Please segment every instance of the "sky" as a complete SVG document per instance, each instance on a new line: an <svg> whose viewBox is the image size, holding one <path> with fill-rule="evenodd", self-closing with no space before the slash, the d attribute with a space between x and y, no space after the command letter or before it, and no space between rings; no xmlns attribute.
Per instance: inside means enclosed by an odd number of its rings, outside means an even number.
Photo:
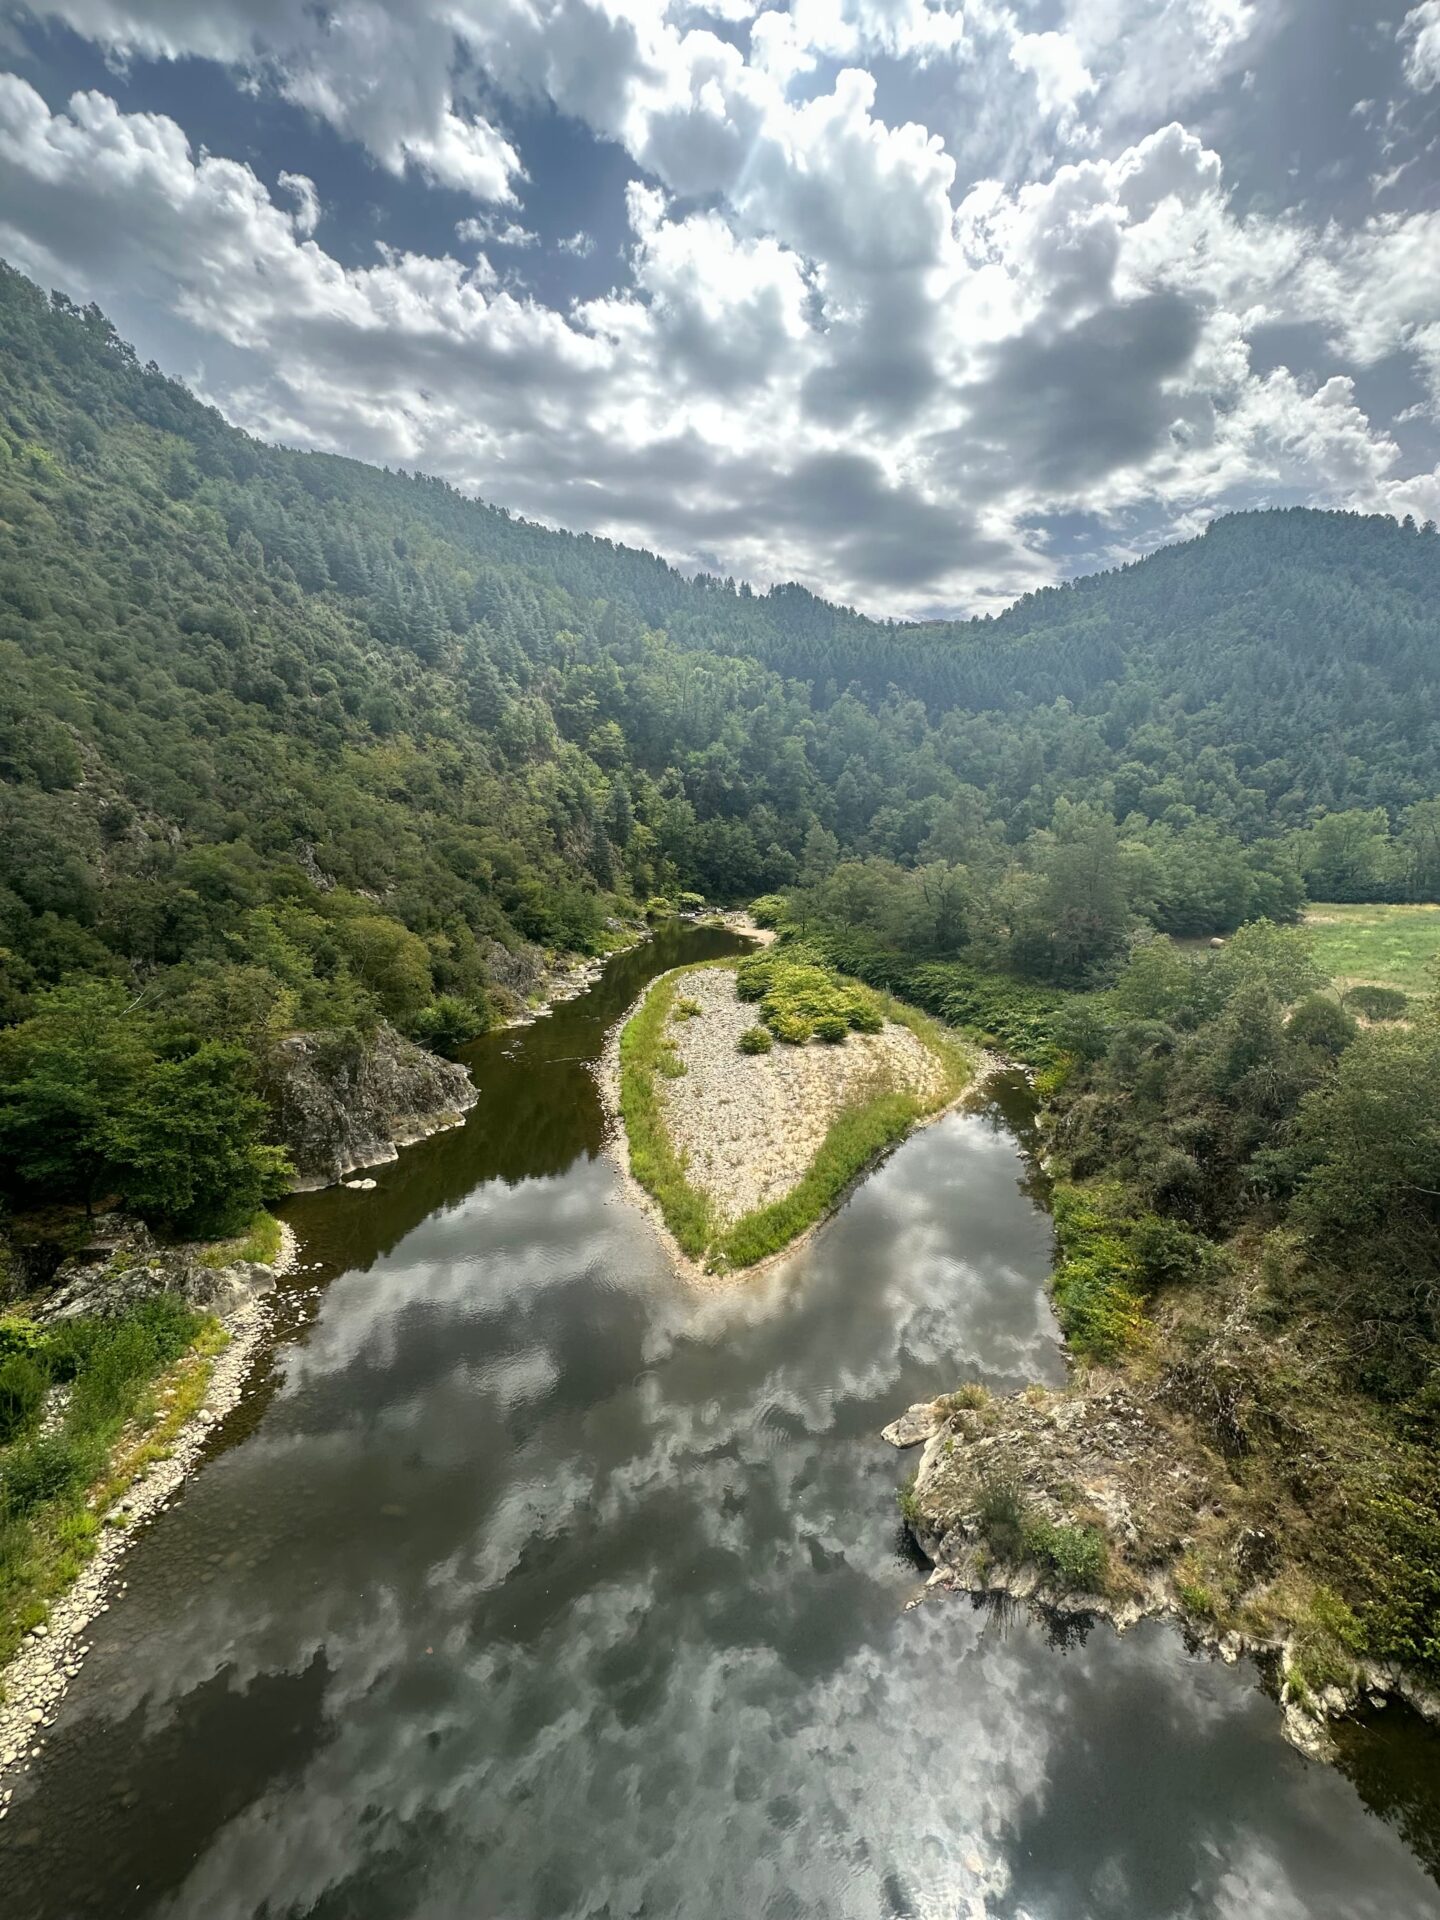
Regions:
<svg viewBox="0 0 1440 1920"><path fill-rule="evenodd" d="M100 304L138 349L256 435L431 474L544 523L605 534L759 586L787 579L879 615L991 612L1024 592L1197 532L1221 510L1307 503L1440 519L1440 0L683 0L0 0L0 253L45 285Z"/></svg>

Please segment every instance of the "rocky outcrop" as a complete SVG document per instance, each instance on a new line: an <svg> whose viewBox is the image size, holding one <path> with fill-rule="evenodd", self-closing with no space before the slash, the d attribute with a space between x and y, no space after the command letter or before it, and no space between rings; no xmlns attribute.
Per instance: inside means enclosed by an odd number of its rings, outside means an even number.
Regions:
<svg viewBox="0 0 1440 1920"><path fill-rule="evenodd" d="M1426 1717L1440 1722L1440 1699L1397 1666L1349 1657L1326 1685L1307 1684L1307 1626L1291 1614L1275 1535L1245 1522L1219 1488L1213 1462L1169 1413L1160 1391L1149 1397L1119 1379L1097 1372L1056 1391L1034 1386L1015 1396L996 1397L977 1386L911 1406L882 1432L895 1448L923 1447L920 1462L900 1501L910 1533L933 1566L928 1587L1027 1602L1053 1617L1109 1621L1119 1632L1151 1615L1180 1619L1190 1639L1231 1663L1248 1653L1269 1664L1290 1742L1315 1759L1333 1757L1328 1722L1363 1703L1401 1697ZM1238 1599L1229 1627L1206 1610L1206 1594L1187 1577L1187 1558L1201 1532L1224 1544ZM1098 1555L1085 1552L1087 1537L1104 1543Z"/></svg>
<svg viewBox="0 0 1440 1920"><path fill-rule="evenodd" d="M82 1316L107 1318L119 1316L143 1299L162 1292L174 1293L198 1310L211 1313L228 1322L250 1302L274 1289L276 1268L242 1259L216 1266L212 1250L190 1245L160 1246L143 1223L116 1214L101 1221L88 1243L63 1261L54 1274L52 1289L33 1308L34 1317L41 1323Z"/></svg>
<svg viewBox="0 0 1440 1920"><path fill-rule="evenodd" d="M478 1094L464 1067L427 1052L384 1023L368 1038L348 1031L324 1031L293 1035L280 1043L265 1068L266 1090L279 1133L296 1168L295 1190L302 1191L330 1185L354 1170L396 1159L399 1148L461 1122L464 1111L474 1104Z"/></svg>

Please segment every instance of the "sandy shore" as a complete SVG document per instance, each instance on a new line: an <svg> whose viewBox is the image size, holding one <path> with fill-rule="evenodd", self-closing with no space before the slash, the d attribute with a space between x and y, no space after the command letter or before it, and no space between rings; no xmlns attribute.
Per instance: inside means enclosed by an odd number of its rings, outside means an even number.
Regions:
<svg viewBox="0 0 1440 1920"><path fill-rule="evenodd" d="M166 1456L150 1464L100 1517L102 1526L93 1554L71 1587L51 1604L47 1623L30 1631L2 1675L6 1698L0 1706L0 1820L8 1813L15 1771L23 1771L39 1753L62 1698L89 1650L85 1632L97 1615L110 1609L109 1593L123 1592L125 1583L114 1579L129 1545L146 1521L167 1507L199 1459L214 1427L239 1401L258 1347L270 1323L273 1294L256 1290L224 1318L230 1342L214 1360L204 1402L175 1437ZM299 1246L289 1225L281 1223L282 1249L270 1270L278 1277L296 1264Z"/></svg>

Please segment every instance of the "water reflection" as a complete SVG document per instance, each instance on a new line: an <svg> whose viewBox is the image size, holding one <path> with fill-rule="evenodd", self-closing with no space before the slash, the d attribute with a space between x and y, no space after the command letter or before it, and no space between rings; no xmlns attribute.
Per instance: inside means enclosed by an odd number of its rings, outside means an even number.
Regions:
<svg viewBox="0 0 1440 1920"><path fill-rule="evenodd" d="M1003 1388L1064 1370L1043 1289L1051 1231L1001 1105L951 1117L907 1143L800 1256L736 1290L698 1297L675 1282L648 1227L619 1200L584 1059L644 974L675 951L626 958L624 978L526 1033L484 1043L475 1067L488 1099L468 1125L383 1169L374 1195L309 1195L295 1210L313 1253L335 1271L315 1319L278 1353L264 1414L196 1480L131 1558L126 1599L98 1624L95 1653L12 1820L6 1915L396 1916L851 1915L1401 1917L1435 1912L1434 1887L1339 1774L1307 1766L1280 1743L1274 1709L1243 1675L1187 1656L1172 1633L1097 1634L1058 1650L1029 1619L1004 1620L953 1602L904 1611L918 1574L899 1546L894 1490L904 1468L874 1434L906 1402L972 1376Z"/></svg>

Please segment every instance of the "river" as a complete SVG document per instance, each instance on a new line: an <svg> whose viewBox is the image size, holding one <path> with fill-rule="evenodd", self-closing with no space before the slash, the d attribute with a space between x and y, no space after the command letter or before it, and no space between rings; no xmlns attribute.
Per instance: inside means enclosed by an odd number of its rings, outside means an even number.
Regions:
<svg viewBox="0 0 1440 1920"><path fill-rule="evenodd" d="M1436 1740L1405 1715L1352 1736L1345 1777L1289 1750L1254 1673L1193 1654L1163 1625L1056 1637L1033 1620L942 1597L907 1611L924 1578L902 1536L894 1494L907 1466L876 1434L907 1403L975 1378L1003 1390L1065 1370L1044 1290L1051 1235L1028 1145L1024 1083L1000 1077L976 1111L954 1114L906 1143L792 1260L722 1293L695 1294L673 1277L650 1229L621 1199L589 1069L606 1029L654 972L738 945L721 931L674 930L614 962L591 994L470 1050L481 1100L464 1127L403 1153L368 1194L333 1190L290 1203L309 1269L287 1281L271 1360L181 1496L137 1541L88 1659L0 1834L0 1910L7 1920L158 1915L198 1920L534 1920L555 1915L658 1920L941 1920L1151 1920L1180 1915L1262 1920L1403 1920L1440 1911L1419 1855L1433 1840Z"/></svg>

